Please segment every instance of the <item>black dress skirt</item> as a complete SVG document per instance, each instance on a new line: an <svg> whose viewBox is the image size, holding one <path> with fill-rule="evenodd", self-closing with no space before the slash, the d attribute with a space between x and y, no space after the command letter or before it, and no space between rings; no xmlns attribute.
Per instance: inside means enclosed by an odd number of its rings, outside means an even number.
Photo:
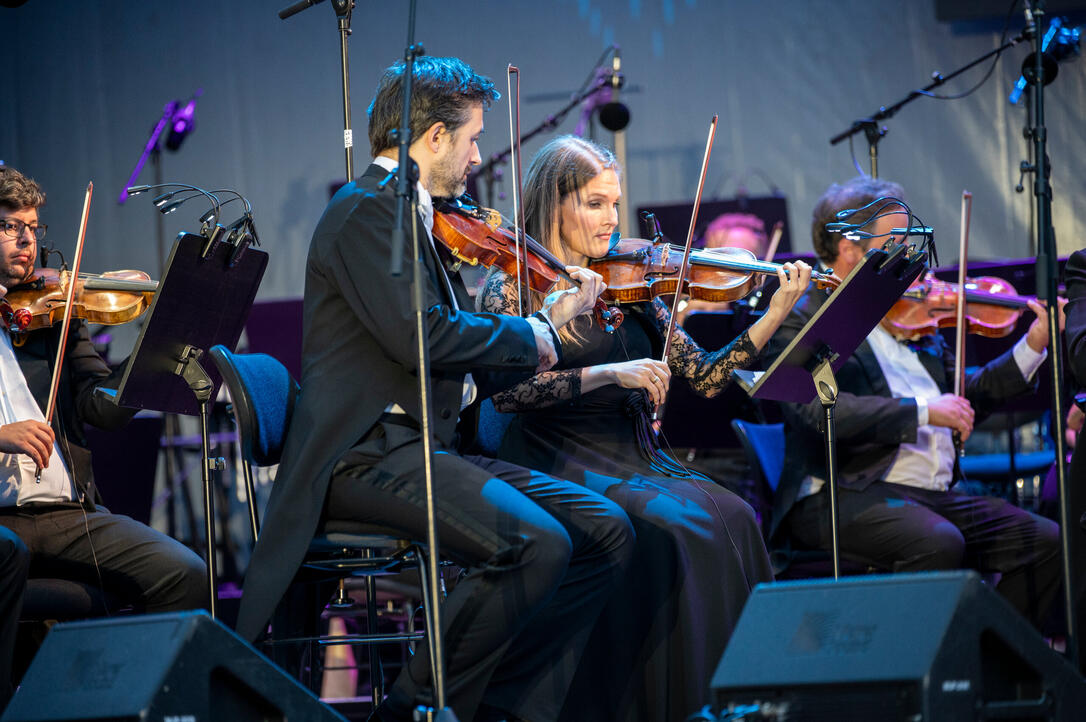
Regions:
<svg viewBox="0 0 1086 722"><path fill-rule="evenodd" d="M499 457L583 485L617 502L630 515L637 537L633 563L594 628L563 710L564 720L680 721L710 703L709 683L753 585L772 580L771 565L753 509L738 496L697 473L683 478L664 475L643 456L638 440L638 414L643 414L643 393L609 385L559 405L517 414L505 435ZM659 355L660 336L647 307L634 307L615 334L579 327L584 343L564 345L562 367L570 369ZM719 423L708 417L703 423Z"/></svg>

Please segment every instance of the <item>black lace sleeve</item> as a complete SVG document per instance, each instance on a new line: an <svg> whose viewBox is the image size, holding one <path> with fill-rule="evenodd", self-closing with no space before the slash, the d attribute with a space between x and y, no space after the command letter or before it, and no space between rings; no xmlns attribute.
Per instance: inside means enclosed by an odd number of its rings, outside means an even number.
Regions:
<svg viewBox="0 0 1086 722"><path fill-rule="evenodd" d="M516 412L547 407L579 397L581 392L581 369L543 372L506 390L494 395L491 399L499 412ZM480 311L509 315L516 315L517 304L514 283L511 277L498 270L491 270L485 279L483 288L476 301Z"/></svg>
<svg viewBox="0 0 1086 722"><path fill-rule="evenodd" d="M506 315L517 315L517 302L515 285L511 277L495 268L489 271L484 279L483 288L476 298L477 310L492 313Z"/></svg>
<svg viewBox="0 0 1086 722"><path fill-rule="evenodd" d="M494 395L492 400L496 409L501 412L512 412L532 410L554 405L577 398L581 392L581 369L543 372L511 388Z"/></svg>
<svg viewBox="0 0 1086 722"><path fill-rule="evenodd" d="M699 346L680 326L676 325L673 333L669 357L669 364L673 374L687 379L694 390L702 396L711 397L721 392L730 381L732 370L751 366L758 357L758 352L746 330L725 347L715 351L707 351ZM655 320L662 335L666 332L671 312L659 298L654 301Z"/></svg>

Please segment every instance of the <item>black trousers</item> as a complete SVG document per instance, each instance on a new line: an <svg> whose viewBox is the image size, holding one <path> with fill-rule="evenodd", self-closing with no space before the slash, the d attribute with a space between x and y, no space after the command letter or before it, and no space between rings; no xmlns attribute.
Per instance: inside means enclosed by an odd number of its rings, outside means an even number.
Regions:
<svg viewBox="0 0 1086 722"><path fill-rule="evenodd" d="M627 515L613 502L580 486L504 462L439 451L434 458L435 492L440 551L466 569L443 607L447 702L461 720L473 720L481 706L493 707L534 722L556 719L589 631L628 562L634 535ZM334 469L327 504L327 517L380 524L425 539L425 497L419 432L411 428L382 420ZM415 704L431 704L429 653L418 653L397 679L381 711L382 719L409 720Z"/></svg>
<svg viewBox="0 0 1086 722"><path fill-rule="evenodd" d="M142 612L166 612L206 607L208 598L205 563L196 554L176 540L126 516L112 513L102 507L90 512L75 503L37 504L0 510L0 526L5 527L22 539L30 553L30 576L70 579L101 587L106 593L133 605Z"/></svg>
<svg viewBox="0 0 1086 722"><path fill-rule="evenodd" d="M965 567L1001 574L996 589L1035 625L1040 625L1058 590L1060 578L1060 549L1058 524L996 498L922 489L893 483L876 482L863 490L839 489L839 544L842 557L893 571L947 570ZM799 501L786 519L792 534L807 546L830 549L828 489Z"/></svg>
<svg viewBox="0 0 1086 722"><path fill-rule="evenodd" d="M27 548L17 536L6 528L0 527L0 713L4 710L13 693L11 676L12 672L12 660L24 590L26 583L30 557Z"/></svg>

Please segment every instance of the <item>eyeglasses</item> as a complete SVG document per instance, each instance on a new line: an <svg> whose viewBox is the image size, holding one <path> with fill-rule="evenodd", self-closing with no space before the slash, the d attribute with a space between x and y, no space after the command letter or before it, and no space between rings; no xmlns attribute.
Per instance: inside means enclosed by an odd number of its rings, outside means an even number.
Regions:
<svg viewBox="0 0 1086 722"><path fill-rule="evenodd" d="M39 224L31 226L17 219L10 218L0 219L0 236L9 239L16 240L21 237L24 229L28 229L35 238L40 241L45 237L48 225L44 224Z"/></svg>

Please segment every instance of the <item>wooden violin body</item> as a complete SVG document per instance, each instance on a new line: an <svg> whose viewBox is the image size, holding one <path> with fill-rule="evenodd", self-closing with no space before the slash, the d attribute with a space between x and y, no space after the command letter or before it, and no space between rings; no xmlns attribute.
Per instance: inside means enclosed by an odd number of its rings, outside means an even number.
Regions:
<svg viewBox="0 0 1086 722"><path fill-rule="evenodd" d="M882 324L896 338L907 340L934 333L939 329L956 326L957 285L939 280L929 273L911 287L884 317ZM1028 297L1018 295L1012 285L1003 279L992 277L966 278L965 289L965 332L998 339L1011 334L1027 305Z"/></svg>
<svg viewBox="0 0 1086 722"><path fill-rule="evenodd" d="M602 296L607 302L634 303L675 294L678 287L678 277L684 249L662 241L655 242L641 239L621 239L605 257L591 261L589 267L602 275L607 286ZM726 247L691 251L688 276L681 290L693 299L714 302L732 301L748 295L760 285L764 275L775 275L782 264L761 261L748 249ZM821 288L834 288L839 283L835 277L816 273L811 278Z"/></svg>
<svg viewBox="0 0 1086 722"><path fill-rule="evenodd" d="M125 270L109 272L91 277L82 277L77 280L71 316L96 324L113 325L126 323L139 317L150 307L157 284L143 271ZM61 321L64 313L71 276L70 272L49 268L38 269L30 281L18 285L9 290L0 311L4 322L13 332L24 333L51 326Z"/></svg>
<svg viewBox="0 0 1086 722"><path fill-rule="evenodd" d="M491 209L475 206L443 204L435 209L433 233L459 262L487 267L497 267L511 277L517 277L516 239L512 231L503 227L501 214ZM564 271L563 266L540 245L529 237L525 236L528 248L527 261L529 287L536 292L546 292L555 284Z"/></svg>

